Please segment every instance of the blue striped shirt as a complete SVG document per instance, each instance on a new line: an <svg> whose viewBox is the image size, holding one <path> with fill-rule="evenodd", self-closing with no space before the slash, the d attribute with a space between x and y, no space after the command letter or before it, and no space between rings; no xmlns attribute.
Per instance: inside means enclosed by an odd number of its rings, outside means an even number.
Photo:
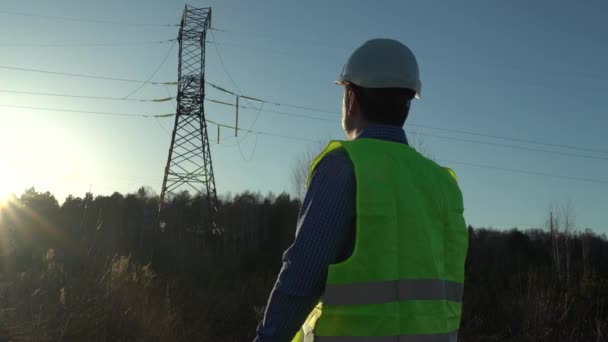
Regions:
<svg viewBox="0 0 608 342"><path fill-rule="evenodd" d="M356 212L355 199L356 186L354 170L351 160L342 148L329 153L319 163L313 172L309 186L299 214L295 240L283 255L283 265L269 298L264 317L258 326L255 342L288 342L293 338L324 291L329 265L346 259L352 254L355 240L355 216ZM407 144L405 132L401 127L382 125L374 125L365 129L357 138L374 138Z"/></svg>

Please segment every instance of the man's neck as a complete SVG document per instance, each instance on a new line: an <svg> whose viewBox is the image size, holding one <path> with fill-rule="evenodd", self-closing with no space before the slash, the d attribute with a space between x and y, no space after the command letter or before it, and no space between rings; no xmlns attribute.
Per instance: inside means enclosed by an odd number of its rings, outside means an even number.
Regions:
<svg viewBox="0 0 608 342"><path fill-rule="evenodd" d="M349 132L347 134L347 139L351 141L355 140L364 130L370 126L370 123L368 122L362 122Z"/></svg>
<svg viewBox="0 0 608 342"><path fill-rule="evenodd" d="M403 143L407 144L407 139L403 127L396 126L392 125L378 124L371 124L363 130L358 134L354 140L364 138L370 138L374 139L387 140L395 142Z"/></svg>

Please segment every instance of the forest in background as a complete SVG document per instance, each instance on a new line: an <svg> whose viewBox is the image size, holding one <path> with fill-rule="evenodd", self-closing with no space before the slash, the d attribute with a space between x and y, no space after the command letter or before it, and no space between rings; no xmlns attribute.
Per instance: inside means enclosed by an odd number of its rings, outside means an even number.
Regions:
<svg viewBox="0 0 608 342"><path fill-rule="evenodd" d="M61 206L52 194L39 192L32 188L0 209L0 341L251 341L264 311L266 301L281 266L282 253L293 240L300 202L287 194L273 195L248 192L220 198L219 224L224 232L218 234L199 224L205 216L204 198L183 193L172 200L167 211L165 232L157 228L158 196L145 188L127 195L68 197ZM469 227L469 252L467 260L462 323L460 333L461 341L608 341L608 239L589 230L575 232L569 212L550 212L547 226L538 229L501 231Z"/></svg>

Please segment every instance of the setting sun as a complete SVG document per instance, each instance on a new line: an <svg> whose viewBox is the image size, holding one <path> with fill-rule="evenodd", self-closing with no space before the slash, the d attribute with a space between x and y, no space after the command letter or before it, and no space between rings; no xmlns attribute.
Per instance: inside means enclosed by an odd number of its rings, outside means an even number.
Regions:
<svg viewBox="0 0 608 342"><path fill-rule="evenodd" d="M3 188L2 187L0 183L0 207L4 206L12 197L12 195L7 191Z"/></svg>

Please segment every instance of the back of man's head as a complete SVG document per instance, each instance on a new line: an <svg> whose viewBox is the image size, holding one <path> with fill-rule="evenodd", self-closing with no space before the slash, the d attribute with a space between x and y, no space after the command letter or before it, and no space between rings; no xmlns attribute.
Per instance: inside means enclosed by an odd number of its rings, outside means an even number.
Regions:
<svg viewBox="0 0 608 342"><path fill-rule="evenodd" d="M363 117L370 123L392 125L402 127L407 119L409 112L411 101L415 97L415 92L409 89L403 88L365 88L350 83L347 87L354 94L355 98L359 105L359 109Z"/></svg>

